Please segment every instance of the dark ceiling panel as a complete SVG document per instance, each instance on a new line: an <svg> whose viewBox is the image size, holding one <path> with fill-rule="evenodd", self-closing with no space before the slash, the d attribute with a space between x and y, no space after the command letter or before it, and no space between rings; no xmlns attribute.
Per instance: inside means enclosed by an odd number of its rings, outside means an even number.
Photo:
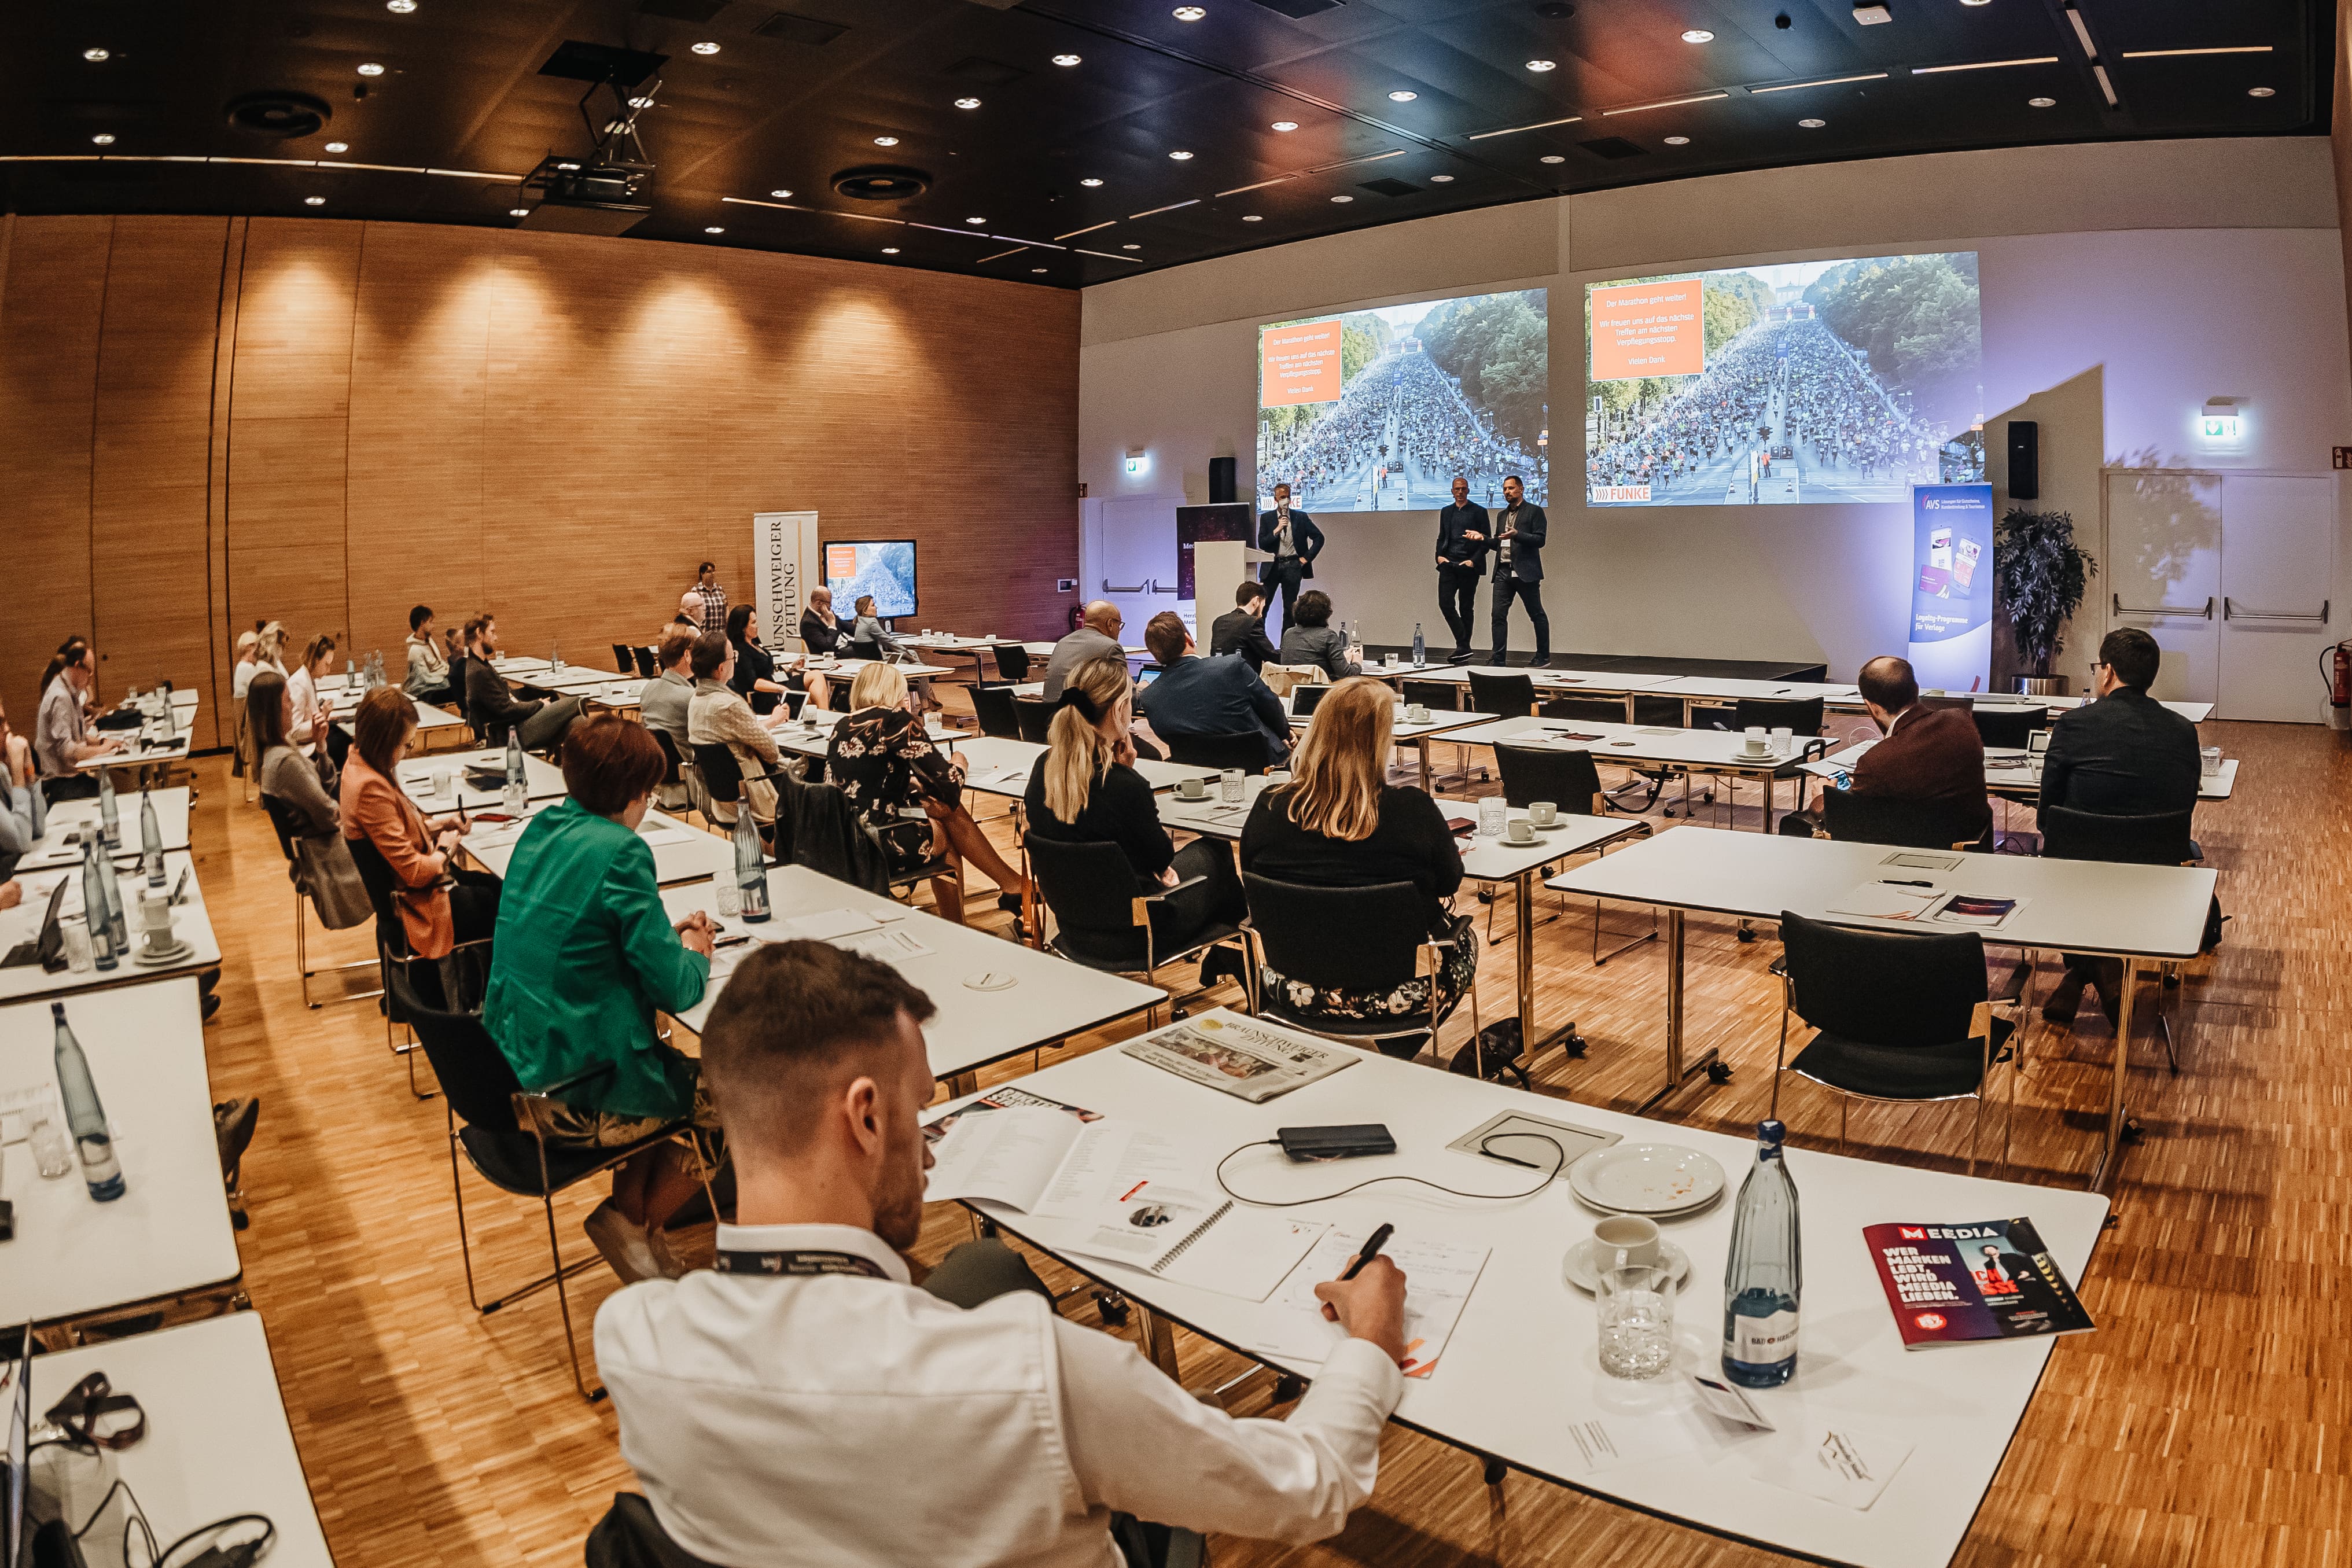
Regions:
<svg viewBox="0 0 2352 1568"><path fill-rule="evenodd" d="M642 237L848 257L1068 287L1295 239L1546 195L1743 169L1927 151L2151 136L2323 133L2328 119L2333 8L2316 0L2075 0L2118 100L2106 104L2063 0L1895 0L1893 24L1859 26L1848 0L1579 0L1564 16L1543 0L1353 0L1318 9L1297 0L1205 0L1202 20L1180 21L1170 0L420 0L405 14L373 0L107 0L107 4L0 5L0 51L29 88L0 102L0 202L23 212L233 212L511 225L520 179L546 155L583 155L593 126L616 111L612 92L539 74L567 41L665 57L637 124L654 164ZM230 103L257 92L308 95L330 114L314 135L284 138L231 125ZM878 205L834 194L843 171L880 163L922 171L924 194Z"/></svg>

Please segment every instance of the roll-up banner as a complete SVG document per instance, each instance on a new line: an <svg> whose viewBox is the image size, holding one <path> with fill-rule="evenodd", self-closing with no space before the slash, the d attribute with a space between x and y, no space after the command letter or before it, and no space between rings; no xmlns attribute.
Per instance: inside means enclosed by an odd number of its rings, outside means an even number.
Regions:
<svg viewBox="0 0 2352 1568"><path fill-rule="evenodd" d="M1908 658L1921 689L1959 692L1983 690L1989 680L1992 599L1992 491L1990 483L1916 486L1912 491L1915 539Z"/></svg>
<svg viewBox="0 0 2352 1568"><path fill-rule="evenodd" d="M763 645L772 650L803 648L798 634L808 590L823 584L824 579L818 536L818 514L814 511L783 511L753 514L758 616Z"/></svg>

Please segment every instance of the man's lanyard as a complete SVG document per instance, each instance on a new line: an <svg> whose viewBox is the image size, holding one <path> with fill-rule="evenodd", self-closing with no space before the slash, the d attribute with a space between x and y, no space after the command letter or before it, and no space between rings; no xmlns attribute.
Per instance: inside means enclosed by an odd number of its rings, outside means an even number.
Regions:
<svg viewBox="0 0 2352 1568"><path fill-rule="evenodd" d="M720 1273L794 1277L811 1277L822 1275L860 1275L881 1279L888 1277L883 1268L866 1257L835 1251L749 1251L722 1249L716 1254L715 1269Z"/></svg>

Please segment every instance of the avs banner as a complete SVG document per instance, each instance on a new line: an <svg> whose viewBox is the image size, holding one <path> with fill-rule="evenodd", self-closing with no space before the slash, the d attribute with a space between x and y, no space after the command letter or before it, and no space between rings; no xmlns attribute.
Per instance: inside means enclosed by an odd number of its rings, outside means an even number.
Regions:
<svg viewBox="0 0 2352 1568"><path fill-rule="evenodd" d="M1961 692L1985 689L1989 679L1992 600L1992 490L1990 483L1916 486L1912 492L1915 537L1908 656L1921 689Z"/></svg>

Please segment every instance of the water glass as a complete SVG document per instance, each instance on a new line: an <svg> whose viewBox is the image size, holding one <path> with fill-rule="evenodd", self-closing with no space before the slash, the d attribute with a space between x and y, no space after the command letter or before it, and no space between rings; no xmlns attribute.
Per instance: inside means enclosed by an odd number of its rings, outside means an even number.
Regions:
<svg viewBox="0 0 2352 1568"><path fill-rule="evenodd" d="M1388 669L1394 670L1400 667L1401 661L1400 656L1393 652L1385 655L1385 665Z"/></svg>
<svg viewBox="0 0 2352 1568"><path fill-rule="evenodd" d="M722 917L736 917L741 914L742 889L740 884L723 875L716 880L715 891L719 915Z"/></svg>
<svg viewBox="0 0 2352 1568"><path fill-rule="evenodd" d="M1770 731L1770 748L1775 755L1785 756L1791 752L1793 742L1793 732L1790 727L1781 726L1773 728Z"/></svg>
<svg viewBox="0 0 2352 1568"><path fill-rule="evenodd" d="M1507 802L1499 797L1486 797L1480 802L1479 833L1484 837L1498 837L1503 834L1508 813Z"/></svg>
<svg viewBox="0 0 2352 1568"><path fill-rule="evenodd" d="M2210 778L2220 773L2223 759L2221 748L2217 745L2202 747L2200 754L2202 774Z"/></svg>
<svg viewBox="0 0 2352 1568"><path fill-rule="evenodd" d="M1220 776L1221 796L1223 801L1229 804L1242 802L1244 792L1244 775L1242 770L1237 768L1229 768L1223 771Z"/></svg>
<svg viewBox="0 0 2352 1568"><path fill-rule="evenodd" d="M71 919L60 918L59 926L70 973L89 973L95 964L90 935L86 921L78 917Z"/></svg>
<svg viewBox="0 0 2352 1568"><path fill-rule="evenodd" d="M25 1114L26 1137L39 1177L49 1180L62 1178L74 1169L73 1143L55 1095L47 1095L32 1103Z"/></svg>
<svg viewBox="0 0 2352 1568"><path fill-rule="evenodd" d="M1674 1358L1675 1275L1671 1268L1629 1263L1599 1270L1596 1302L1599 1322L1598 1352L1601 1368L1612 1377L1644 1381L1669 1370ZM1627 1256L1622 1251L1614 1255L1621 1261Z"/></svg>

